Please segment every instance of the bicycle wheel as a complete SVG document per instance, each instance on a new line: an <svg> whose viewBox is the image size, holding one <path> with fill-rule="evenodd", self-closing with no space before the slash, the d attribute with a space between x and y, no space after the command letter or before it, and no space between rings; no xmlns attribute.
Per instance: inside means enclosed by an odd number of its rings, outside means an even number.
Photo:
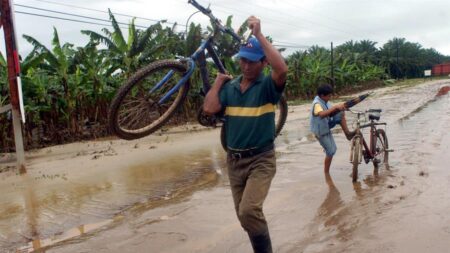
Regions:
<svg viewBox="0 0 450 253"><path fill-rule="evenodd" d="M277 105L276 106L275 113L276 131L276 135L277 137L280 133L286 122L288 111L288 107L287 102L284 96L281 96L281 97Z"/></svg>
<svg viewBox="0 0 450 253"><path fill-rule="evenodd" d="M109 126L113 133L123 139L130 140L140 138L148 135L159 129L163 124L167 122L186 97L189 87L189 80L178 89L175 93L162 103L159 103L160 99L170 90L176 85L186 72L186 66L181 62L174 60L163 60L152 63L141 69L129 78L125 84L119 89L111 104L108 119ZM169 77L165 82L161 83L164 77Z"/></svg>
<svg viewBox="0 0 450 253"><path fill-rule="evenodd" d="M288 107L287 102L284 96L281 96L281 97L275 109L275 136L278 136L286 122L288 111ZM221 128L220 138L221 142L221 144L224 150L227 151L226 134L225 124L223 124Z"/></svg>
<svg viewBox="0 0 450 253"><path fill-rule="evenodd" d="M227 150L226 133L226 131L225 122L224 122L221 128L220 137L222 147L226 152Z"/></svg>
<svg viewBox="0 0 450 253"><path fill-rule="evenodd" d="M376 133L375 144L374 156L373 163L376 170L381 164L385 169L389 169L388 160L389 153L388 151L389 147L388 146L388 140L385 131L382 129L377 129Z"/></svg>
<svg viewBox="0 0 450 253"><path fill-rule="evenodd" d="M351 148L351 153L352 173L352 181L355 182L357 181L358 177L358 168L362 155L361 144L361 140L359 136L357 136L353 138Z"/></svg>

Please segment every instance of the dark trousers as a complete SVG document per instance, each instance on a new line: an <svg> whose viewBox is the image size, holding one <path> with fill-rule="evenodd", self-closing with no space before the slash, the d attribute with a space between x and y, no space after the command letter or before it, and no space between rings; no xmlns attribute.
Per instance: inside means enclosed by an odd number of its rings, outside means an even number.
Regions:
<svg viewBox="0 0 450 253"><path fill-rule="evenodd" d="M251 236L257 236L268 232L268 228L266 220L263 213L263 203L268 193L271 182L276 172L276 164L275 151L271 150L248 158L233 158L229 155L227 159L228 171L229 179L236 212L241 225L248 233Z"/></svg>

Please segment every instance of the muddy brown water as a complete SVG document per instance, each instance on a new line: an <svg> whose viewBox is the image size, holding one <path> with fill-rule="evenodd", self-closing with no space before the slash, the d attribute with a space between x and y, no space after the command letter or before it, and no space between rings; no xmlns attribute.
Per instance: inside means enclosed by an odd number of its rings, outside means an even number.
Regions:
<svg viewBox="0 0 450 253"><path fill-rule="evenodd" d="M372 164L360 164L359 182L351 184L348 142L339 131L335 133L338 150L333 162L330 177L325 177L322 171L323 153L319 145L308 133L307 105L293 108L281 136L277 138L277 172L264 207L271 233L275 252L448 252L450 232L450 197L449 147L450 143L450 95L435 97L436 92L449 81L436 81L411 88L377 90L373 96L358 105L355 109L382 108L382 121L389 123L386 129L391 149L396 150L389 156L390 170L381 169L375 173ZM235 216L225 168L225 156L220 147L218 137L206 148L193 142L190 150L168 154L162 159L147 161L99 175L95 174L88 180L73 180L69 177L55 183L54 177L63 178L65 174L47 175L43 172L3 178L0 202L0 252L134 252L252 252L249 243ZM355 119L348 113L350 123ZM203 133L196 133L200 139Z"/></svg>

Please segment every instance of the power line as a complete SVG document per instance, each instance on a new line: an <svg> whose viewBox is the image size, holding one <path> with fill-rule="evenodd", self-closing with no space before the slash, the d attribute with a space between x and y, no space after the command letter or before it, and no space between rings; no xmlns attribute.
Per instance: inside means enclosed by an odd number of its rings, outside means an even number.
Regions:
<svg viewBox="0 0 450 253"><path fill-rule="evenodd" d="M86 10L103 13L109 13L106 11L69 4L60 3L52 1L46 0L34 0L34 1L46 3L68 7ZM133 16L128 14L118 13L114 13L114 15L146 20L154 22L163 22L167 24L176 24L180 26L185 26L187 25L178 24L173 22L169 22L165 20L160 20L141 17ZM72 16L108 22L106 20L88 17L80 15L72 14L61 12L49 10L42 9L29 6L21 6L27 8L34 8L40 10L58 13L65 15L70 15ZM330 29L334 31L339 31L350 34L345 31L308 20L304 19L308 22ZM299 29L298 25L294 25L290 23L283 23L278 20L271 18L264 17L273 21L273 23L277 23L283 26L287 25L295 28ZM250 15L241 10L235 9L228 6L222 6L215 4L217 6L222 9L226 9L231 10L242 13L246 15ZM283 44L289 44L286 46L290 46L290 44L294 44L292 47L305 48L310 46L298 45L288 42L277 42ZM259 8L269 10L268 8L259 5L255 5ZM288 4L295 7L302 9L297 5L295 5L290 2ZM28 15L43 16L47 15L30 14ZM90 22L85 22L92 24L100 25L101 24ZM276 12L281 15L286 15L281 12ZM270 10L273 14L274 11L271 8ZM135 25L138 27L142 27L144 26ZM218 11L224 13L226 11ZM51 18L57 18L55 17L48 17ZM80 22L79 20L74 22ZM128 25L124 23L120 24ZM70 20L68 19L62 19L65 20ZM292 15L289 16L293 17Z"/></svg>
<svg viewBox="0 0 450 253"><path fill-rule="evenodd" d="M227 11L222 11L225 10L231 10L235 12L241 13L245 15L250 15L250 14L234 8L221 6L216 4L213 9L217 10L217 12L229 14L231 12ZM289 42L283 42L274 40L273 42L281 46L288 48L310 48L311 46L304 45L300 45L295 43ZM272 23L276 23L282 26L286 26L287 25L292 27L296 29L299 29L299 27L290 23L282 23L275 19L268 17L264 17L265 19L272 20ZM236 16L243 17L240 15L234 15ZM219 10L216 9L217 6ZM336 30L338 29L334 29L332 30ZM223 9L224 10L221 10L219 9Z"/></svg>
<svg viewBox="0 0 450 253"><path fill-rule="evenodd" d="M307 49L311 47L309 46L298 46L286 45L278 44L274 43L273 46L275 47L282 48L286 48L301 49Z"/></svg>
<svg viewBox="0 0 450 253"><path fill-rule="evenodd" d="M243 13L241 14L247 15L247 17L251 14L240 10L229 7L225 7L217 4L214 6L219 8L218 12L230 14L229 10L231 10L234 12ZM269 17L265 17L265 19L273 21L271 23L277 24L283 26L290 26L296 29L300 29L300 27L299 26L288 23L279 22L279 20ZM222 11L220 10L221 8L222 10Z"/></svg>
<svg viewBox="0 0 450 253"><path fill-rule="evenodd" d="M279 14L285 17L287 16L293 18L299 18L305 21L315 25L320 26L329 30L335 31L339 31L353 36L354 35L344 30L326 25L306 19L294 16L288 13L284 13L258 5L252 5L244 1L241 1L240 3L248 5L254 8L255 6L260 8L266 10L270 11L272 14L275 13ZM238 11L238 10L228 7L221 6L223 7L221 8L227 8L233 10ZM294 27L296 27L296 26L289 23L283 23ZM268 18L269 19L275 20L276 19L270 18Z"/></svg>
<svg viewBox="0 0 450 253"><path fill-rule="evenodd" d="M297 43L288 42L275 40L272 42L276 43L273 45L276 46L290 48L308 48L312 46L310 46L297 44ZM246 15L250 15L249 14L237 9L232 8L228 7L224 7L219 5L215 5L215 7L219 7L219 9L227 9L242 13ZM293 27L298 29L298 27L294 25L288 23L286 24L281 23L274 19L268 18L282 25L289 25ZM228 12L218 10L218 12L223 13L230 13Z"/></svg>
<svg viewBox="0 0 450 253"><path fill-rule="evenodd" d="M106 11L90 8L84 7L79 6L70 4L65 4L51 1L43 0L34 0L34 1L52 4L57 5L74 8L92 11L94 12L107 13L108 15L108 12ZM165 20L161 20L153 19L126 14L115 12L112 13L117 16L121 16L126 17L140 19L155 22L163 22L167 24L174 25L184 26L186 25L179 24L176 22L170 22Z"/></svg>
<svg viewBox="0 0 450 253"><path fill-rule="evenodd" d="M273 46L277 47L292 48L296 48L300 49L305 48L309 48L312 46L300 45L293 45L279 44L275 41L274 40Z"/></svg>
<svg viewBox="0 0 450 253"><path fill-rule="evenodd" d="M310 47L310 46L298 44L296 43L288 42L276 40L273 41L273 42L282 44L287 45L295 46L300 47Z"/></svg>
<svg viewBox="0 0 450 253"><path fill-rule="evenodd" d="M19 11L14 12L21 14L41 17L61 20L81 23L97 25L106 26L113 26L110 24L105 24L101 23L82 20L77 19L73 19L60 17L34 13ZM26 5L16 4L16 6L26 8L54 13L87 19L100 21L105 22L110 22L110 20L95 18L81 15L73 14L65 12L46 9L39 8ZM309 48L310 46L296 44L296 43L280 41L274 41L274 46L278 47L291 48ZM128 25L128 24L121 22L116 23L123 25ZM44 0L36 0L34 1L49 2ZM136 25L136 27L147 28L147 27ZM128 27L119 26L122 28L128 29ZM82 8L84 7L79 7ZM103 12L106 13L108 12Z"/></svg>
<svg viewBox="0 0 450 253"><path fill-rule="evenodd" d="M78 17L107 22L109 22L109 20L94 18L89 17L80 15L72 14L65 12L56 11L52 10L47 10L39 8L23 5L15 4L22 7L35 9L39 10L46 11L67 15ZM33 0L35 1L53 4L68 7L81 9L98 12L104 13L108 13L108 12L96 9L83 7L70 4L65 4L51 1L47 0ZM308 48L309 46L295 44L295 43L275 41L281 45L290 44L285 46L296 48ZM136 17L137 18L154 22L164 22L168 24L177 24L172 22L168 22L164 20L159 20L140 17ZM134 17L130 15L126 14L118 13L112 13L117 16ZM294 25L287 23L288 24L283 24L272 18L272 20L280 24L285 25L289 25L293 27L298 29L298 27ZM146 28L142 26L136 25L137 27ZM242 11L234 9L236 11L243 13ZM119 22L117 23L128 25L124 23ZM187 26L179 24L177 25L183 26ZM232 7L227 9L233 9ZM40 16L46 16L45 14ZM226 9L226 7L221 7ZM51 18L56 18L55 16ZM75 22L80 22L79 20ZM91 21L87 23L92 23ZM101 24L95 23L99 25ZM63 19L66 20L68 19Z"/></svg>
<svg viewBox="0 0 450 253"><path fill-rule="evenodd" d="M224 13L224 14L242 17L244 16L231 14L230 13L229 9L230 11L231 9L233 13L234 12L240 13L247 16L244 18L247 18L250 14L250 13L242 11L243 10L233 8L228 6L224 6L216 3L214 5L214 12ZM279 22L279 20L269 17L265 17L266 19L271 20L272 20L272 23L274 23L278 24L282 26L290 26L294 28L299 29L299 26L298 26L288 23ZM185 2L182 0L178 0L178 2ZM219 10L218 11L216 7L218 7Z"/></svg>
<svg viewBox="0 0 450 253"><path fill-rule="evenodd" d="M60 17L50 16L41 14L18 11L15 11L15 13L27 15L36 16L42 17L55 19L68 21L81 23L97 25L106 26L113 26L109 24L96 23L94 22L80 20L64 18ZM124 28L128 29L127 27L122 27L120 28Z"/></svg>
<svg viewBox="0 0 450 253"><path fill-rule="evenodd" d="M34 7L19 4L15 4L15 6L37 10L49 12L54 13L71 16L82 18L106 22L110 22L110 20L108 20L96 18L85 16L82 15L72 14L65 12L50 10ZM144 29L149 28L144 26L138 25L134 25L137 27L144 28ZM119 23L117 24L128 25L127 23L120 22L116 22Z"/></svg>

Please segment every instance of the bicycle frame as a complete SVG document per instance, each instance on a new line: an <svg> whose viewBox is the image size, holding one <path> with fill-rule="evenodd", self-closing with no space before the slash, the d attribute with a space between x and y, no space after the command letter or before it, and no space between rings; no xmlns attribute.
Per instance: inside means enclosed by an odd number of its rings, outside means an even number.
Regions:
<svg viewBox="0 0 450 253"><path fill-rule="evenodd" d="M191 4L213 21L214 31L208 37L187 60L188 64L188 68L186 73L181 80L158 101L158 104L162 104L184 85L194 72L196 66L196 62L198 62L202 81L202 92L206 95L211 86L209 80L206 64L206 56L205 51L207 51L220 73L226 73L225 68L220 60L218 55L214 48L213 49L214 36L217 31L231 35L236 41L242 42L242 38L228 28L223 26L218 19L213 16L210 9L205 8L199 4L194 0L190 0L187 2ZM174 71L169 71L167 75L152 89L151 88L150 93L162 87L170 78L174 73Z"/></svg>
<svg viewBox="0 0 450 253"><path fill-rule="evenodd" d="M209 53L215 65L221 73L225 73L226 71L215 50L212 46L213 36L209 36L197 49L187 60L188 64L188 69L186 73L181 80L158 101L159 104L162 104L183 86L193 73L196 67L196 61L198 61L201 76L203 85L203 92L206 94L209 90L211 86L209 82L208 76L208 72L206 66L206 59L205 50ZM156 85L149 91L152 92L160 88L171 78L174 73L172 70Z"/></svg>
<svg viewBox="0 0 450 253"><path fill-rule="evenodd" d="M377 136L376 135L377 125L386 125L386 123L380 123L374 122L373 118L369 123L361 125L360 120L361 116L366 114L366 112L356 112L357 116L357 120L356 135L360 137L361 143L365 152L365 158L369 159L373 159L375 156L376 149L375 145L376 143L375 141ZM367 143L361 130L361 129L369 127L370 127L370 137L369 141L370 147Z"/></svg>

